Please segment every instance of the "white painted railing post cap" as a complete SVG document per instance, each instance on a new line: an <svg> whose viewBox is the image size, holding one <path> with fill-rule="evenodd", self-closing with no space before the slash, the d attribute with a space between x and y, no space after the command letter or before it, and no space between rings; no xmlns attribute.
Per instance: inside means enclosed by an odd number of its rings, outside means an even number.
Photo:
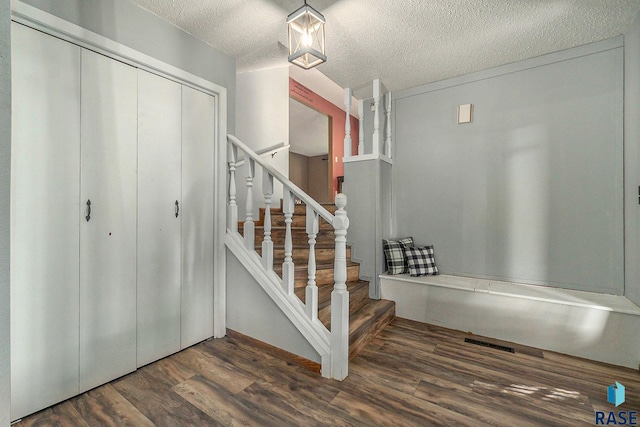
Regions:
<svg viewBox="0 0 640 427"><path fill-rule="evenodd" d="M344 193L340 193L336 195L335 204L338 209L333 219L333 226L335 230L339 229L346 230L349 225L349 220L344 209L347 203L347 197Z"/></svg>

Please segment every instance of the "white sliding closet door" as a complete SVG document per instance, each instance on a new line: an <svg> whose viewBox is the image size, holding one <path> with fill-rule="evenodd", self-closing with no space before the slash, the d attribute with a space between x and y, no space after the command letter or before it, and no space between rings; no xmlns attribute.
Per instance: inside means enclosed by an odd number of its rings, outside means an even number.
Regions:
<svg viewBox="0 0 640 427"><path fill-rule="evenodd" d="M183 209L181 199L181 85L177 83L139 69L138 76L138 273L137 298L137 365L142 366L180 350L181 246L181 221Z"/></svg>
<svg viewBox="0 0 640 427"><path fill-rule="evenodd" d="M78 393L78 349L79 225L80 123L80 47L12 22L12 138L11 244L11 419L17 419Z"/></svg>
<svg viewBox="0 0 640 427"><path fill-rule="evenodd" d="M80 288L80 392L85 391L136 369L136 214L137 190L137 69L87 50L82 51L81 168ZM86 219L89 209L87 201L90 201L90 219Z"/></svg>
<svg viewBox="0 0 640 427"><path fill-rule="evenodd" d="M213 197L214 167L215 101L213 97L183 85L182 92L182 195L183 202L182 231L182 275L181 346L184 348L213 336Z"/></svg>

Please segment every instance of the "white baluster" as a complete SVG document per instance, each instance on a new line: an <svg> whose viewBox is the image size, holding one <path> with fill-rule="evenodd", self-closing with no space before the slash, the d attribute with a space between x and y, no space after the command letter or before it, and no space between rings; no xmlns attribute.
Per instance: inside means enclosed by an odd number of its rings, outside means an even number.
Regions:
<svg viewBox="0 0 640 427"><path fill-rule="evenodd" d="M364 101L359 99L358 104L359 126L359 138L358 151L358 155L364 155Z"/></svg>
<svg viewBox="0 0 640 427"><path fill-rule="evenodd" d="M269 172L263 169L263 191L265 202L264 231L264 239L262 243L262 257L263 265L267 271L273 271L273 242L271 236L271 232L272 228L271 219L270 206L272 201L273 189L273 184L274 178Z"/></svg>
<svg viewBox="0 0 640 427"><path fill-rule="evenodd" d="M236 196L236 173L237 151L237 147L233 144L229 143L229 147L227 152L228 156L229 180L229 203L227 209L227 219L228 223L227 226L231 231L236 232L238 231L238 214Z"/></svg>
<svg viewBox="0 0 640 427"><path fill-rule="evenodd" d="M285 187L283 196L283 211L285 218L285 225L286 229L284 247L284 261L282 265L282 271L283 287L286 293L293 296L294 290L294 264L292 258L292 247L293 249L291 226L293 213L295 207L294 196L289 189Z"/></svg>
<svg viewBox="0 0 640 427"><path fill-rule="evenodd" d="M334 287L331 296L331 364L332 378L342 380L348 375L349 336L349 294L346 287L347 271L346 248L346 237L349 221L345 208L348 198L343 194L337 194L335 203L338 208L334 217L333 224L335 236Z"/></svg>
<svg viewBox="0 0 640 427"><path fill-rule="evenodd" d="M379 129L380 125L380 83L379 79L375 79L373 83L374 121L374 127L372 141L372 154L379 154L380 150L380 133Z"/></svg>
<svg viewBox="0 0 640 427"><path fill-rule="evenodd" d="M318 318L318 288L316 284L316 266L315 251L316 239L319 229L318 222L319 218L318 213L314 211L311 207L307 205L306 212L306 231L309 237L308 280L306 289L305 306L308 317L313 321Z"/></svg>
<svg viewBox="0 0 640 427"><path fill-rule="evenodd" d="M386 130L385 149L384 154L389 158L391 158L391 147L392 139L391 118L392 100L392 96L391 92L388 92L385 97L385 102L386 124Z"/></svg>
<svg viewBox="0 0 640 427"><path fill-rule="evenodd" d="M350 113L352 98L352 90L349 88L345 88L345 106L346 116L345 127L344 150L344 157L350 157L352 154L351 124L350 121Z"/></svg>
<svg viewBox="0 0 640 427"><path fill-rule="evenodd" d="M245 154L245 171L247 191L246 198L246 218L243 226L243 230L245 247L250 250L255 250L255 225L253 219L253 182L255 174L255 161Z"/></svg>

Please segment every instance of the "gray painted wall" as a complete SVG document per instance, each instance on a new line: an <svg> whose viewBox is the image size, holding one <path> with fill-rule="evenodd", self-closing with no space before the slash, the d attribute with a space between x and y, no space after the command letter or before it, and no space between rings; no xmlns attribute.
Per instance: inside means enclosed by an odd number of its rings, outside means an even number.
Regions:
<svg viewBox="0 0 640 427"><path fill-rule="evenodd" d="M347 232L347 241L352 247L352 260L360 262L360 278L371 281L375 279L375 235L374 231L376 227L376 196L375 175L376 171L375 160L351 162L344 164L345 180L343 186L343 192L347 197L347 204L346 209L350 222Z"/></svg>
<svg viewBox="0 0 640 427"><path fill-rule="evenodd" d="M370 282L370 288L369 297L377 299L381 298L378 277L385 269L382 247L382 239L392 237L392 201L392 166L386 162L378 159L368 160L345 163L345 181L343 185L343 191L348 200L346 208L348 216L351 220L347 235L347 242L352 246L352 260L360 262L360 278Z"/></svg>
<svg viewBox="0 0 640 427"><path fill-rule="evenodd" d="M434 244L440 272L617 294L624 292L623 263L623 52L621 38L599 43L405 91L395 95L395 151L393 176L398 235L412 235L417 244ZM457 105L474 104L473 124L456 124Z"/></svg>
<svg viewBox="0 0 640 427"><path fill-rule="evenodd" d="M10 426L10 271L10 258L9 254L10 242L10 174L11 152L11 78L10 55L10 0L0 0L0 426Z"/></svg>
<svg viewBox="0 0 640 427"><path fill-rule="evenodd" d="M236 128L235 136L256 152L281 143L289 144L289 66L241 73L237 74L237 91ZM261 157L264 161L286 176L289 176L289 156L287 148L272 155L267 153ZM246 191L245 171L243 167L238 170L236 177L239 220L244 221L246 214ZM258 208L264 206L264 200L262 194L262 168L256 166L256 176L253 182L253 211L254 219L258 218ZM282 184L274 180L273 207L279 207L283 192Z"/></svg>
<svg viewBox="0 0 640 427"><path fill-rule="evenodd" d="M640 200L638 187L640 183L640 123L638 119L640 115L640 13L624 37L625 47L625 127L625 229L625 276L626 296L638 305L640 305L640 245Z"/></svg>
<svg viewBox="0 0 640 427"><path fill-rule="evenodd" d="M227 288L227 328L265 342L316 362L321 363L320 356L296 328L280 310L276 304L253 278L231 251L227 250L227 275L234 279L229 281Z"/></svg>
<svg viewBox="0 0 640 427"><path fill-rule="evenodd" d="M227 89L228 111L228 129L231 134L235 129L235 82L236 74L235 59L210 46L145 10L127 1L121 0L23 0L24 2L96 33L217 84Z"/></svg>

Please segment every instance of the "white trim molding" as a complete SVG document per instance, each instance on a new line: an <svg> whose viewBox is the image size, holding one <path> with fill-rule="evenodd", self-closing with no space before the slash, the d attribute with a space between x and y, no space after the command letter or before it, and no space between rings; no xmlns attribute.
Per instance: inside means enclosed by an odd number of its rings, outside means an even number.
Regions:
<svg viewBox="0 0 640 427"><path fill-rule="evenodd" d="M326 357L331 353L329 344L330 334L324 325L317 318L310 322L302 306L293 303L281 286L281 280L275 272L263 270L260 256L255 252L245 250L243 238L238 232L227 230L226 239L226 245L274 302L306 339L321 357Z"/></svg>
<svg viewBox="0 0 640 427"><path fill-rule="evenodd" d="M431 83L420 86L399 91L394 93L393 100L397 100L447 88L463 85L468 83L492 78L550 64L590 55L612 49L623 47L624 43L624 36L618 36L616 37L568 49L555 52L516 62L498 66L484 70Z"/></svg>
<svg viewBox="0 0 640 427"><path fill-rule="evenodd" d="M214 96L226 91L227 89L209 81L119 43L27 4L14 0L12 7L12 20L22 24L41 31L133 66L167 78Z"/></svg>
<svg viewBox="0 0 640 427"><path fill-rule="evenodd" d="M381 160L389 164L393 164L393 160L384 154L380 153L373 154L366 154L353 156L343 157L343 163L349 163L362 161L375 160Z"/></svg>

